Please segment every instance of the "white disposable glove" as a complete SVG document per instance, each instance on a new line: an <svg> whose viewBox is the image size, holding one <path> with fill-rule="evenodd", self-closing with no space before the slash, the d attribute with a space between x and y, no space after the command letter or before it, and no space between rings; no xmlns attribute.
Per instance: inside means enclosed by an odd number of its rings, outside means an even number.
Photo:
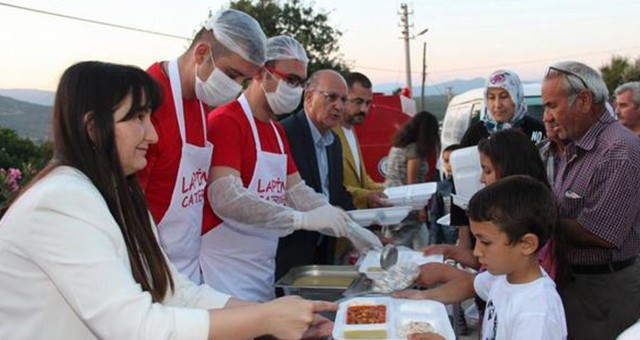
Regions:
<svg viewBox="0 0 640 340"><path fill-rule="evenodd" d="M328 202L327 197L314 191L313 189L306 185L305 181L301 181L292 187L287 189L286 196L286 203L298 211L308 211L326 205Z"/></svg>
<svg viewBox="0 0 640 340"><path fill-rule="evenodd" d="M365 252L369 250L374 250L381 249L383 246L379 238L374 233L367 229L352 221L349 226L348 230L347 237L353 244L356 249L361 252Z"/></svg>
<svg viewBox="0 0 640 340"><path fill-rule="evenodd" d="M322 206L306 212L295 212L294 229L300 229L320 232L324 234L336 237L347 237L347 229L351 220L348 214L341 209L326 204Z"/></svg>
<svg viewBox="0 0 640 340"><path fill-rule="evenodd" d="M299 213L288 207L262 199L254 193L247 190L243 185L241 180L238 176L231 175L217 179L209 185L207 193L211 206L215 213L224 220L233 220L244 224L256 226L262 226L268 229L288 229L293 233L295 215Z"/></svg>

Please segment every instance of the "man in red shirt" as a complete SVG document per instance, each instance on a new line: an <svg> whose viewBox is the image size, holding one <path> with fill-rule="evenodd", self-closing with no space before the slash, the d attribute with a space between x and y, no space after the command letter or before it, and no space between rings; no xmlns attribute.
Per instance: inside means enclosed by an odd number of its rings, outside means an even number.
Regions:
<svg viewBox="0 0 640 340"><path fill-rule="evenodd" d="M162 106L152 115L152 121L159 137L159 142L151 146L147 153L147 166L138 175L153 217L158 226L160 241L167 255L180 271L197 283L201 282L198 260L202 226L212 222L203 220L203 210L205 206L205 190L213 148L206 138L205 118L208 107L215 107L234 99L241 91L241 82L251 78L259 71L265 60L266 38L257 21L245 13L234 10L224 10L215 14L197 34L188 50L176 59L156 63L147 70L161 85L165 97Z"/></svg>
<svg viewBox="0 0 640 340"><path fill-rule="evenodd" d="M282 126L275 120L275 116L295 110L300 101L307 73L307 56L299 42L288 36L277 36L267 40L267 60L264 71L254 77L250 85L238 99L211 112L208 118L209 139L217 146L213 158L209 188L207 192L212 208L219 217L220 224L203 234L200 260L204 281L216 289L244 300L265 301L274 298L275 256L279 238L299 229L314 230L334 236L347 236L350 218L343 210L331 206L323 196L316 193L304 184L290 154L290 148Z"/></svg>

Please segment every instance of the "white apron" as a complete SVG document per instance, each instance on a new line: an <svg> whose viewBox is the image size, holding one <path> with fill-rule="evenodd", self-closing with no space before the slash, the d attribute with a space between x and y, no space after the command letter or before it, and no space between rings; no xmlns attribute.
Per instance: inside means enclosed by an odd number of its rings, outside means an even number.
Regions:
<svg viewBox="0 0 640 340"><path fill-rule="evenodd" d="M274 291L275 258L279 238L289 233L291 230L281 230L267 229L261 226L247 225L230 220L226 220L203 236L200 261L204 281L215 289L243 300L254 301L267 301L275 298ZM255 169L248 190L267 200L282 204L285 200L287 172L287 156L284 151L283 143L273 122L269 122L273 128L279 144L281 154L271 153L262 151L260 141L252 111L244 95L241 95L238 100L250 124L256 147L256 160Z"/></svg>
<svg viewBox="0 0 640 340"><path fill-rule="evenodd" d="M202 280L198 261L199 257L201 240L202 220L207 180L214 146L206 140L206 127L205 112L201 102L200 106L204 130L205 146L201 147L187 143L181 87L177 59L169 62L169 76L182 143L181 158L169 208L158 225L159 236L161 244L167 255L180 272L188 276L193 282L200 284Z"/></svg>

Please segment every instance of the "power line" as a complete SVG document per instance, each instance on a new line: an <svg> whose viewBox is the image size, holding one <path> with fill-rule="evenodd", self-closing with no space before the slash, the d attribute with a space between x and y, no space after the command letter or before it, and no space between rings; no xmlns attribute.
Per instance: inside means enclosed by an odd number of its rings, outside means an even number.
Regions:
<svg viewBox="0 0 640 340"><path fill-rule="evenodd" d="M507 63L509 65L516 65L527 64L550 61L569 59L573 58L575 59L595 55L610 53L620 52L629 50L640 49L640 45L636 46L623 47L617 49L602 51L597 51L576 55L569 55L533 60L529 60ZM501 64L487 65L470 67L464 68L430 71L431 74L448 73L454 72L478 70L500 67L504 67L505 63ZM395 69L371 67L358 65L354 65L355 68L365 69L378 71L399 73L397 72L404 72L399 69ZM415 75L422 75L418 72L411 72Z"/></svg>
<svg viewBox="0 0 640 340"><path fill-rule="evenodd" d="M53 16L95 24L100 25L122 29L140 32L150 34L172 38L183 40L190 40L190 38L185 37L171 34L154 31L128 26L110 23L106 22L83 18L47 11L31 8L0 2L0 6L4 6L27 11Z"/></svg>

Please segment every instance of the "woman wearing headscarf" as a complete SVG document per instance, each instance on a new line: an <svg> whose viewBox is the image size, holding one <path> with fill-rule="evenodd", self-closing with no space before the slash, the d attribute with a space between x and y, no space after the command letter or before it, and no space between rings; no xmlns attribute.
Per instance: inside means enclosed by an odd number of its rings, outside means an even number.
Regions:
<svg viewBox="0 0 640 340"><path fill-rule="evenodd" d="M514 128L518 129L528 137L532 142L536 143L542 140L546 134L543 124L538 120L526 115L527 110L527 106L524 100L524 92L522 83L518 75L511 71L503 70L497 70L490 75L487 81L484 94L484 98L485 108L478 122L470 126L465 133L460 143L462 147L477 145L479 141L498 131Z"/></svg>
<svg viewBox="0 0 640 340"><path fill-rule="evenodd" d="M496 132L509 129L516 129L523 133L533 144L541 141L546 135L543 123L536 119L526 115L527 106L524 100L524 92L522 83L518 75L511 71L503 70L497 70L490 75L485 86L484 99L485 107L479 121L469 127L465 133L460 143L463 148L477 145L483 139ZM459 235L460 245L464 247L473 247L473 241L468 228L469 223L465 211L453 203L451 210L451 225L459 226Z"/></svg>

